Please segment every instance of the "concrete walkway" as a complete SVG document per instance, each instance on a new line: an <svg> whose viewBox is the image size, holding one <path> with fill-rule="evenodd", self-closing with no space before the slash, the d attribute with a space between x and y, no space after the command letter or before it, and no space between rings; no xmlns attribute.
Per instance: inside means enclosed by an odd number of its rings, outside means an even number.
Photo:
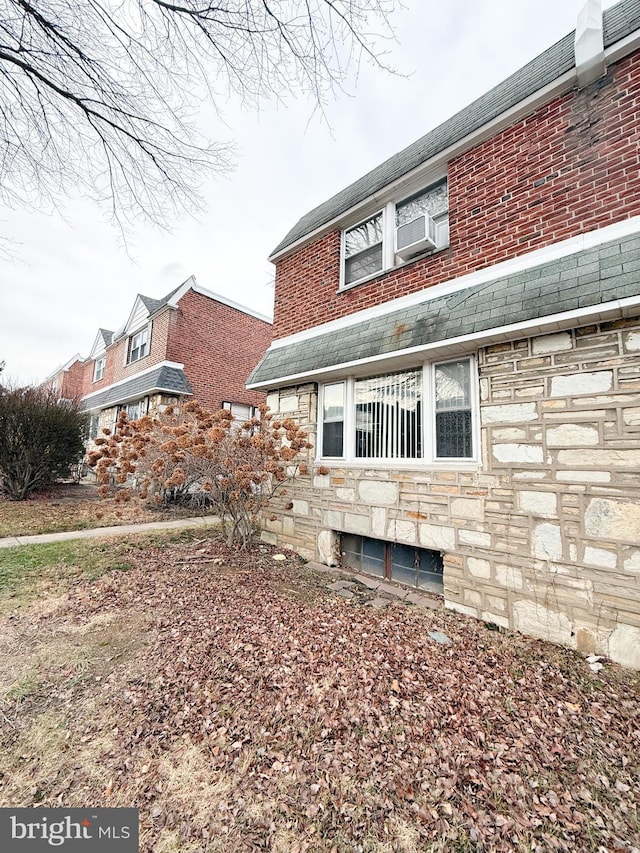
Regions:
<svg viewBox="0 0 640 853"><path fill-rule="evenodd" d="M145 523L122 525L35 535L29 535L0 538L0 548L8 548L31 544L51 543L84 538L97 538L117 536L122 536L133 533L144 533L149 531L198 528L206 529L219 526L219 519L215 516L205 516Z"/></svg>

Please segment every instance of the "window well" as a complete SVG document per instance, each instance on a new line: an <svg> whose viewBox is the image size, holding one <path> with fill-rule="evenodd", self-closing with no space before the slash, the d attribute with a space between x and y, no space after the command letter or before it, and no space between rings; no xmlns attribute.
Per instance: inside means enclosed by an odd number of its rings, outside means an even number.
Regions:
<svg viewBox="0 0 640 853"><path fill-rule="evenodd" d="M441 552L398 543L393 543L353 534L343 533L341 537L341 545L342 565L351 569L385 579L399 582L422 590L439 594L443 594L443 558Z"/></svg>

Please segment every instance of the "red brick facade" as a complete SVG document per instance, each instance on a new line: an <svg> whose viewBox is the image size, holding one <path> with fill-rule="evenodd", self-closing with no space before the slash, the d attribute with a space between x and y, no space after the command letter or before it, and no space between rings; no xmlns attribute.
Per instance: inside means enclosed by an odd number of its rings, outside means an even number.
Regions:
<svg viewBox="0 0 640 853"><path fill-rule="evenodd" d="M590 86L558 97L493 137L451 160L448 165L450 248L382 274L341 293L338 289L340 278L340 230L335 230L277 262L274 338L280 338L451 279L640 213L640 171L638 157L640 146L640 54L636 53L609 68L606 76Z"/></svg>
<svg viewBox="0 0 640 853"><path fill-rule="evenodd" d="M58 373L50 382L57 380L56 392L61 396L78 398L101 390L166 361L183 364L185 373L192 387L193 397L207 407L217 409L224 401L254 405L264 402L265 394L246 390L245 383L250 372L271 342L272 324L190 288L179 300L176 307L166 305L149 320L149 354L131 363L127 363L130 334L125 334L107 348L104 374L101 380L94 381L95 359L77 360L68 370Z"/></svg>

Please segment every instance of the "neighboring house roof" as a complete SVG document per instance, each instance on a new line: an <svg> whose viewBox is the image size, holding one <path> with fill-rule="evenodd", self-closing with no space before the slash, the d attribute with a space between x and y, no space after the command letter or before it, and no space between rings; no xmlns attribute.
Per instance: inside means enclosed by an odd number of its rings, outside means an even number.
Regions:
<svg viewBox="0 0 640 853"><path fill-rule="evenodd" d="M104 342L105 347L109 346L113 339L114 332L106 329L101 328L98 330L98 334Z"/></svg>
<svg viewBox="0 0 640 853"><path fill-rule="evenodd" d="M137 399L151 393L162 392L177 396L192 395L192 388L183 370L178 368L165 365L150 371L135 375L128 380L109 387L101 391L84 397L81 401L86 410L103 409L130 400Z"/></svg>
<svg viewBox="0 0 640 853"><path fill-rule="evenodd" d="M638 269L640 265L640 233L636 233L538 265L523 272L504 276L431 299L426 290L424 301L358 322L356 316L353 325L298 339L288 344L272 346L248 379L248 387L276 385L282 378L311 376L329 368L432 345L466 337L472 339L490 330L531 322L544 325L544 318L597 306L638 295Z"/></svg>
<svg viewBox="0 0 640 853"><path fill-rule="evenodd" d="M272 257L386 187L393 182L488 123L557 79L575 67L574 41L575 30L566 36L498 85L443 123L302 217L271 253ZM605 11L603 16L604 46L608 47L640 28L640 0L624 0L612 8Z"/></svg>

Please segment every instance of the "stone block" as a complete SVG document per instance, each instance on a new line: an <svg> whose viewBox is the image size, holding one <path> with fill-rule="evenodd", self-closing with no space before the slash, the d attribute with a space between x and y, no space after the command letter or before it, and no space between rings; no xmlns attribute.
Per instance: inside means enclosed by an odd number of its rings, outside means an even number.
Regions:
<svg viewBox="0 0 640 853"><path fill-rule="evenodd" d="M587 458L583 450L559 450L558 455L558 464L574 467L587 466L601 469L614 468L625 468L640 467L640 450L634 449L607 449L595 448L590 450Z"/></svg>
<svg viewBox="0 0 640 853"><path fill-rule="evenodd" d="M589 653L595 653L598 648L597 636L591 628L583 627L577 627L575 631L575 637L576 647L578 651L586 654Z"/></svg>
<svg viewBox="0 0 640 853"><path fill-rule="evenodd" d="M372 507L370 515L371 515L371 528L373 536L377 538L384 539L386 535L387 512L384 508L378 507Z"/></svg>
<svg viewBox="0 0 640 853"><path fill-rule="evenodd" d="M487 579L491 577L491 566L490 561L478 558L470 557L467 560L467 569L470 574L476 577Z"/></svg>
<svg viewBox="0 0 640 853"><path fill-rule="evenodd" d="M572 340L570 332L560 332L537 337L532 340L532 351L534 355L553 353L572 349Z"/></svg>
<svg viewBox="0 0 640 853"><path fill-rule="evenodd" d="M356 493L354 488L343 487L335 488L336 499L348 503L354 503L356 498Z"/></svg>
<svg viewBox="0 0 640 853"><path fill-rule="evenodd" d="M501 463L526 464L539 464L543 462L543 451L542 446L518 443L497 443L492 446L492 452L494 459Z"/></svg>
<svg viewBox="0 0 640 853"><path fill-rule="evenodd" d="M551 492L533 491L523 491L519 493L521 511L534 515L545 517L557 517L557 495Z"/></svg>
<svg viewBox="0 0 640 853"><path fill-rule="evenodd" d="M480 618L487 623L492 623L497 625L508 630L509 626L509 620L506 616L498 614L488 611L482 611Z"/></svg>
<svg viewBox="0 0 640 853"><path fill-rule="evenodd" d="M322 514L322 522L325 527L337 530L341 530L343 526L343 516L342 512L331 510L325 510Z"/></svg>
<svg viewBox="0 0 640 853"><path fill-rule="evenodd" d="M503 564L497 564L495 568L495 576L496 582L507 589L517 591L523 589L523 577L521 569L516 567Z"/></svg>
<svg viewBox="0 0 640 853"><path fill-rule="evenodd" d="M452 600L446 599L445 604L446 608L478 619L479 615L477 608L464 605L458 602Z"/></svg>
<svg viewBox="0 0 640 853"><path fill-rule="evenodd" d="M518 403L483 406L481 408L481 420L483 425L487 425L497 423L508 423L512 424L536 420L538 417L536 404L532 402L526 403Z"/></svg>
<svg viewBox="0 0 640 853"><path fill-rule="evenodd" d="M640 331L630 331L623 336L623 345L626 352L640 352Z"/></svg>
<svg viewBox="0 0 640 853"><path fill-rule="evenodd" d="M309 513L309 505L308 501L304 500L294 499L293 504L292 510L295 515L303 515L307 516Z"/></svg>
<svg viewBox="0 0 640 853"><path fill-rule="evenodd" d="M571 645L572 624L565 614L548 608L539 603L526 600L521 600L514 603L513 608L513 627L524 634L564 645Z"/></svg>
<svg viewBox="0 0 640 853"><path fill-rule="evenodd" d="M563 375L553 376L551 380L551 389L550 393L552 397L571 397L584 394L596 394L611 390L613 386L613 371L607 370L606 371L584 372Z"/></svg>
<svg viewBox="0 0 640 853"><path fill-rule="evenodd" d="M395 538L400 542L411 544L415 543L417 538L416 525L414 522L399 520L396 521Z"/></svg>
<svg viewBox="0 0 640 853"><path fill-rule="evenodd" d="M316 474L313 478L313 489L325 489L330 488L331 484L330 480L330 476L327 474Z"/></svg>
<svg viewBox="0 0 640 853"><path fill-rule="evenodd" d="M640 669L640 628L630 625L620 624L615 629L609 638L608 647L608 653L612 660L627 667L635 669Z"/></svg>
<svg viewBox="0 0 640 853"><path fill-rule="evenodd" d="M481 521L484 515L483 508L483 503L481 499L465 498L456 498L451 500L450 509L451 516L455 518L463 518Z"/></svg>
<svg viewBox="0 0 640 853"><path fill-rule="evenodd" d="M560 470L556 472L556 478L559 482L578 483L609 483L611 480L611 473L607 471L592 471Z"/></svg>
<svg viewBox="0 0 640 853"><path fill-rule="evenodd" d="M623 419L623 423L627 426L631 426L636 427L640 426L640 407L629 407L622 410Z"/></svg>
<svg viewBox="0 0 640 853"><path fill-rule="evenodd" d="M636 573L640 573L640 550L636 550L626 557L623 564L625 571L630 572Z"/></svg>
<svg viewBox="0 0 640 853"><path fill-rule="evenodd" d="M329 566L333 566L339 564L339 556L340 538L338 534L332 530L321 530L317 536L317 541L318 561L323 564Z"/></svg>
<svg viewBox="0 0 640 853"><path fill-rule="evenodd" d="M555 426L546 430L546 442L548 447L570 447L575 446L580 447L595 446L599 444L600 439L598 429L592 426L588 426L572 423L568 423Z"/></svg>
<svg viewBox="0 0 640 853"><path fill-rule="evenodd" d="M369 519L367 516L363 516L350 513L345 513L344 517L345 529L349 532L364 535L369 535Z"/></svg>
<svg viewBox="0 0 640 853"><path fill-rule="evenodd" d="M472 606L479 608L482 606L482 593L476 590L465 588L463 591L463 600L467 605Z"/></svg>
<svg viewBox="0 0 640 853"><path fill-rule="evenodd" d="M617 564L617 554L614 552L594 547L586 546L584 553L584 561L588 564L604 568L615 569Z"/></svg>
<svg viewBox="0 0 640 853"><path fill-rule="evenodd" d="M526 429L513 427L507 428L498 428L494 427L491 434L494 442L504 442L521 441L527 438L527 433Z"/></svg>
<svg viewBox="0 0 640 853"><path fill-rule="evenodd" d="M358 492L360 500L366 504L373 506L377 505L388 506L392 506L396 504L398 499L398 487L397 483L389 481L373 480L364 479L358 483Z"/></svg>
<svg viewBox="0 0 640 853"><path fill-rule="evenodd" d="M533 540L533 552L535 557L545 560L558 560L562 558L562 541L561 530L558 525L547 523L542 523L535 526Z"/></svg>
<svg viewBox="0 0 640 853"><path fill-rule="evenodd" d="M420 523L418 526L420 544L424 547L436 550L448 551L455 549L455 529L451 527L424 523Z"/></svg>
<svg viewBox="0 0 640 853"><path fill-rule="evenodd" d="M596 498L591 500L585 513L584 524L585 533L590 536L606 539L626 541L635 544L640 541L640 502L629 502L600 498Z"/></svg>
<svg viewBox="0 0 640 853"><path fill-rule="evenodd" d="M458 529L458 535L459 541L461 545L465 545L487 547L491 547L492 541L491 534L482 532L462 529Z"/></svg>
<svg viewBox="0 0 640 853"><path fill-rule="evenodd" d="M278 413L291 413L299 411L299 400L298 395L280 396L278 407Z"/></svg>

